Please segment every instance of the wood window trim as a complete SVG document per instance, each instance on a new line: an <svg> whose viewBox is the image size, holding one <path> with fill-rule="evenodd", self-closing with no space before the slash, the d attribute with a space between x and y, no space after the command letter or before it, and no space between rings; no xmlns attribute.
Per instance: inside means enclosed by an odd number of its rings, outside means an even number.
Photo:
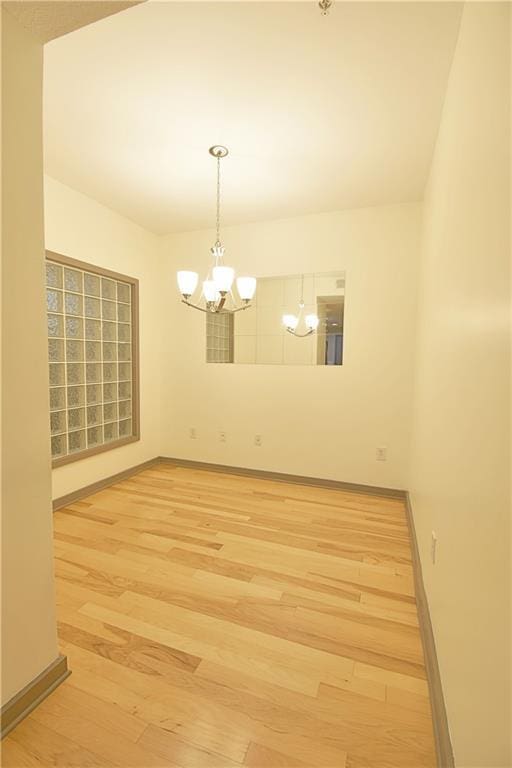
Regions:
<svg viewBox="0 0 512 768"><path fill-rule="evenodd" d="M64 267L76 268L92 274L125 282L131 286L131 318L132 376L132 424L133 434L101 445L51 460L53 469L108 451L114 450L123 446L140 440L140 356L139 333L139 280L130 276L110 270L48 250L45 250L45 259L59 264Z"/></svg>

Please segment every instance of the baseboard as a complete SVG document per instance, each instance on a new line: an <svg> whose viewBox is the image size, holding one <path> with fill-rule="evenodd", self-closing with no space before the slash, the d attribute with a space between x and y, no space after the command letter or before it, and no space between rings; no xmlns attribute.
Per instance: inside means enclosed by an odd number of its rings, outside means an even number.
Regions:
<svg viewBox="0 0 512 768"><path fill-rule="evenodd" d="M103 489L152 467L161 461L156 457L147 461L129 468L91 484L83 487L63 496L53 500L53 511L60 509L94 494Z"/></svg>
<svg viewBox="0 0 512 768"><path fill-rule="evenodd" d="M426 671L430 697L435 745L438 768L454 768L455 764L448 723L433 631L427 597L423 583L422 570L409 493L406 493L406 510L411 546L415 589L420 630L424 654Z"/></svg>
<svg viewBox="0 0 512 768"><path fill-rule="evenodd" d="M71 674L67 666L67 656L60 655L57 659L20 691L8 702L1 708L1 739L11 731L36 707Z"/></svg>
<svg viewBox="0 0 512 768"><path fill-rule="evenodd" d="M160 456L158 461L172 464L176 466L237 475L264 479L287 483L321 487L329 489L354 492L406 500L407 491L403 490L324 479L263 470L211 463L171 457Z"/></svg>

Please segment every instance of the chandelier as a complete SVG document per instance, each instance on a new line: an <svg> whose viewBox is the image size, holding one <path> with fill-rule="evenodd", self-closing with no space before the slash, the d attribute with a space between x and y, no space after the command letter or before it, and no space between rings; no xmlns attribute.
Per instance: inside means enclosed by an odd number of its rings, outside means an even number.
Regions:
<svg viewBox="0 0 512 768"><path fill-rule="evenodd" d="M236 287L242 305L237 305L232 291L235 274L233 267L225 266L223 261L225 249L220 240L220 161L228 155L228 149L223 146L214 146L209 149L209 153L217 160L216 241L210 250L213 260L213 265L202 285L201 296L196 304L191 300L197 288L199 276L197 272L182 270L177 272L178 287L182 297L182 302L188 306L203 312L222 313L234 313L248 308L256 290L256 277L243 276L236 278ZM225 306L228 295L232 298L234 307L230 309Z"/></svg>
<svg viewBox="0 0 512 768"><path fill-rule="evenodd" d="M301 289L299 305L299 311L297 315L288 314L282 315L282 322L288 332L297 337L302 338L309 336L317 330L319 323L319 317L315 314L307 314L302 324L302 317L305 305L303 296L304 292L304 275L301 275ZM297 330L302 327L306 329L305 331Z"/></svg>

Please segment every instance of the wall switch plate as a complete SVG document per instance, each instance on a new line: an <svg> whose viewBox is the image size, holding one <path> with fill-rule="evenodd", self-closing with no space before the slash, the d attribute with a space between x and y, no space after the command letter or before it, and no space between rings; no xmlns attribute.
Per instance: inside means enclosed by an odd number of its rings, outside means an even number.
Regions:
<svg viewBox="0 0 512 768"><path fill-rule="evenodd" d="M189 435L190 439L196 439L197 437L197 433L196 428L192 427L189 430Z"/></svg>
<svg viewBox="0 0 512 768"><path fill-rule="evenodd" d="M220 431L219 434L219 441L222 442L226 442L227 436L225 431Z"/></svg>
<svg viewBox="0 0 512 768"><path fill-rule="evenodd" d="M376 459L379 461L386 461L387 459L387 446L378 446L376 450Z"/></svg>
<svg viewBox="0 0 512 768"><path fill-rule="evenodd" d="M262 436L258 434L256 434L254 440L254 445L260 447L262 444Z"/></svg>
<svg viewBox="0 0 512 768"><path fill-rule="evenodd" d="M437 563L436 562L437 538L436 533L432 530L431 537L431 559L433 564Z"/></svg>

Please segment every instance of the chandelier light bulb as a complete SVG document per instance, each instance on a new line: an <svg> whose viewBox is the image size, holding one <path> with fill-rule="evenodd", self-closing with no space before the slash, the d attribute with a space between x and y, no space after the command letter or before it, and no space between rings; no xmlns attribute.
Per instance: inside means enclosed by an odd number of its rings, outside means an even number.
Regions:
<svg viewBox="0 0 512 768"><path fill-rule="evenodd" d="M256 278L246 276L242 276L237 278L236 282L239 295L242 300L246 301L250 301L253 297L255 293L256 289Z"/></svg>
<svg viewBox="0 0 512 768"><path fill-rule="evenodd" d="M299 321L297 317L295 315L289 314L285 314L287 315L283 315L282 320L285 327L294 330L297 326Z"/></svg>
<svg viewBox="0 0 512 768"><path fill-rule="evenodd" d="M192 296L197 287L198 281L198 273L186 270L182 270L177 273L178 288L181 294L186 297Z"/></svg>
<svg viewBox="0 0 512 768"><path fill-rule="evenodd" d="M217 290L222 294L230 292L234 278L234 269L226 266L215 266L212 271L214 282Z"/></svg>
<svg viewBox="0 0 512 768"><path fill-rule="evenodd" d="M203 283L203 294L205 299L208 303L212 302L216 302L220 297L216 286L214 280L204 280Z"/></svg>
<svg viewBox="0 0 512 768"><path fill-rule="evenodd" d="M316 330L318 327L319 323L319 319L317 315L315 314L308 314L305 318L305 322L308 329L312 330Z"/></svg>

